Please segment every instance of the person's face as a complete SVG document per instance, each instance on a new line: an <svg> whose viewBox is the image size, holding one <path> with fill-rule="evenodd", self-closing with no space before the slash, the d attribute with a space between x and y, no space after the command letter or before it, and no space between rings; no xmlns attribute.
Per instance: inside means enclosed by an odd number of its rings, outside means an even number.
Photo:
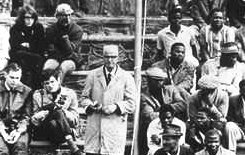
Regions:
<svg viewBox="0 0 245 155"><path fill-rule="evenodd" d="M67 26L71 23L71 14L61 13L60 13L56 15L56 17L58 21L58 23L62 26L66 27Z"/></svg>
<svg viewBox="0 0 245 155"><path fill-rule="evenodd" d="M60 88L61 82L60 84L60 79L58 76L57 80L54 76L52 76L49 78L50 79L43 82L44 88L45 90L46 88L47 92L52 93L57 92Z"/></svg>
<svg viewBox="0 0 245 155"><path fill-rule="evenodd" d="M6 75L6 79L5 81L7 86L11 88L14 88L20 83L22 72L21 70L17 71L8 71L10 72Z"/></svg>
<svg viewBox="0 0 245 155"><path fill-rule="evenodd" d="M182 17L182 14L180 12L177 12L173 13L171 16L170 14L169 21L172 26L173 25L180 25Z"/></svg>
<svg viewBox="0 0 245 155"><path fill-rule="evenodd" d="M210 151L211 153L214 154L217 152L220 145L220 139L219 135L212 135L212 138L208 137L207 136L205 142L206 146L207 149L209 153Z"/></svg>
<svg viewBox="0 0 245 155"><path fill-rule="evenodd" d="M224 20L223 13L221 12L214 12L213 16L211 20L211 24L214 28L218 29L222 27L224 22Z"/></svg>
<svg viewBox="0 0 245 155"><path fill-rule="evenodd" d="M112 71L115 66L116 68L116 66L118 62L118 56L114 55L107 54L103 56L104 60L104 64L108 71L111 72Z"/></svg>
<svg viewBox="0 0 245 155"><path fill-rule="evenodd" d="M226 54L222 54L221 59L224 59L222 61L226 62L226 66L229 67L233 67L237 61L238 54L236 53L228 53Z"/></svg>
<svg viewBox="0 0 245 155"><path fill-rule="evenodd" d="M164 151L169 152L176 150L177 146L178 146L179 138L177 137L168 136L166 137L162 137L162 149L164 149Z"/></svg>
<svg viewBox="0 0 245 155"><path fill-rule="evenodd" d="M171 59L174 59L175 61L176 63L176 61L180 63L183 62L185 55L185 47L181 46L175 46L171 52Z"/></svg>
<svg viewBox="0 0 245 155"><path fill-rule="evenodd" d="M173 119L173 116L171 112L167 112L163 114L161 119L161 123L163 127L167 125L172 123Z"/></svg>
<svg viewBox="0 0 245 155"><path fill-rule="evenodd" d="M24 18L24 22L27 27L31 27L33 25L34 21L34 19L31 14L27 13L28 14L25 14Z"/></svg>

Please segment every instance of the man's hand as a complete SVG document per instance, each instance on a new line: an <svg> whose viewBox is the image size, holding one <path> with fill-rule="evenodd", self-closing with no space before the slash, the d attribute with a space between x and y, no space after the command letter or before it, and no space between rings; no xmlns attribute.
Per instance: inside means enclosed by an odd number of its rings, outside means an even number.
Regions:
<svg viewBox="0 0 245 155"><path fill-rule="evenodd" d="M34 114L33 119L39 120L43 121L49 113L49 111L47 110L42 110L38 112L39 113Z"/></svg>
<svg viewBox="0 0 245 155"><path fill-rule="evenodd" d="M13 144L17 142L21 135L21 132L16 131L18 130L13 130L9 135L9 137L7 141L6 142L10 144Z"/></svg>
<svg viewBox="0 0 245 155"><path fill-rule="evenodd" d="M161 140L157 135L153 134L151 137L151 142L157 145L160 145Z"/></svg>
<svg viewBox="0 0 245 155"><path fill-rule="evenodd" d="M87 115L90 115L94 112L100 112L102 108L102 104L100 104L96 101L92 104L94 105L89 105L86 110Z"/></svg>
<svg viewBox="0 0 245 155"><path fill-rule="evenodd" d="M114 113L118 107L117 106L116 104L108 104L110 105L106 105L102 107L102 109L103 113L108 115Z"/></svg>

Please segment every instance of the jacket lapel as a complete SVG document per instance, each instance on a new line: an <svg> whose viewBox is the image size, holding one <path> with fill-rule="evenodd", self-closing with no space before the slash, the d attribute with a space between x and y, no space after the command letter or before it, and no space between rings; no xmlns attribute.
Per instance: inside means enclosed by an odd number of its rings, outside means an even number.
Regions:
<svg viewBox="0 0 245 155"><path fill-rule="evenodd" d="M112 78L109 84L108 83L108 88L110 88L114 86L117 82L119 79L120 81L121 73L121 69L118 65L118 68L115 75L114 74L114 78L113 76Z"/></svg>
<svg viewBox="0 0 245 155"><path fill-rule="evenodd" d="M105 90L106 86L107 87L105 76L103 72L103 67L101 67L97 73L97 77L99 82Z"/></svg>

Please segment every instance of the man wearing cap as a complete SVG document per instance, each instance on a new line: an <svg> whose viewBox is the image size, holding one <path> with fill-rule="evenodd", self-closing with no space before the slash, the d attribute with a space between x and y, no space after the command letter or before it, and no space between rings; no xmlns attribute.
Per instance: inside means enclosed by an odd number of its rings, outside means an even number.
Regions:
<svg viewBox="0 0 245 155"><path fill-rule="evenodd" d="M222 147L221 142L221 132L219 130L215 129L212 129L207 132L206 131L205 138L205 148L202 150L194 154L197 155L235 155L235 153L226 149Z"/></svg>
<svg viewBox="0 0 245 155"><path fill-rule="evenodd" d="M175 112L173 108L169 105L162 105L159 111L159 117L153 120L149 125L147 132L147 137L149 152L148 150L148 155L152 155L154 154L156 150L160 149L161 147L162 142L160 133L165 129L167 125L172 124L180 126L181 133L184 135L179 138L179 144L181 145L185 144L185 140L186 126L184 122L174 116Z"/></svg>
<svg viewBox="0 0 245 155"><path fill-rule="evenodd" d="M245 110L245 81L244 79L239 83L240 93L239 95L231 96L229 100L229 108L227 118L228 121L226 125L225 130L226 145L229 150L236 152L237 142L239 140L244 140L245 138L245 116L244 118Z"/></svg>
<svg viewBox="0 0 245 155"><path fill-rule="evenodd" d="M105 45L103 48L103 53L104 65L96 69L91 71L86 80L85 87L83 91L82 97L83 97L82 105L85 106L86 112L88 116L86 129L85 136L85 144L84 149L85 153L90 154L109 154L123 155L126 143L127 119L128 114L133 113L135 109L135 102L136 90L135 83L132 77L129 73L125 71L117 65L118 59L118 54L119 50L117 45Z"/></svg>
<svg viewBox="0 0 245 155"><path fill-rule="evenodd" d="M47 60L44 65L43 70L48 69L55 69L59 67L61 69L62 73L60 76L62 82L64 77L68 72L73 71L80 65L81 61L78 54L79 50L80 50L79 45L80 44L83 33L81 28L76 23L72 22L71 15L73 12L69 4L59 4L56 9L55 16L57 18L57 22L53 24L49 27L47 29L46 36L46 40L47 48L46 46L47 54Z"/></svg>
<svg viewBox="0 0 245 155"><path fill-rule="evenodd" d="M200 54L201 62L204 62L209 59L217 57L221 55L220 53L222 45L228 42L234 42L235 40L235 33L233 29L228 26L224 25L224 15L222 10L218 8L214 8L210 13L210 25L207 25L203 27L202 28L200 31L199 41L200 45Z"/></svg>
<svg viewBox="0 0 245 155"><path fill-rule="evenodd" d="M198 61L193 55L193 53L197 54L196 46L197 42L193 34L188 27L185 26L181 24L182 14L182 8L180 5L176 5L171 8L170 9L168 16L168 20L171 24L169 26L163 29L158 32L157 47L159 58L167 58L170 56L171 52L171 46L176 42L182 42L184 45L186 49L186 55L185 59L192 63L194 66L198 66Z"/></svg>
<svg viewBox="0 0 245 155"><path fill-rule="evenodd" d="M213 59L208 60L202 67L202 76L205 75L212 75L217 77L220 83L220 88L225 91L230 95L238 95L239 93L239 82L243 79L245 71L245 64L237 61L238 52L238 48L235 42L229 42L229 43L225 43L222 48L222 50L221 57L217 57Z"/></svg>
<svg viewBox="0 0 245 155"><path fill-rule="evenodd" d="M225 122L228 110L228 97L227 93L222 90L217 87L219 87L219 83L218 79L214 76L209 75L205 75L199 79L198 84L200 90L199 90L189 98L189 103L188 101L189 109L189 113L190 119L195 119L195 115L200 111L206 111L206 112L210 118L211 119L218 121Z"/></svg>
<svg viewBox="0 0 245 155"><path fill-rule="evenodd" d="M189 61L185 60L186 47L183 43L179 42L175 42L171 47L171 55L166 59L164 59L153 64L152 66L161 68L164 72L166 72L170 80L171 84L179 87L184 89L188 92L190 92L190 91L193 86L194 77L195 73L195 66L191 63Z"/></svg>
<svg viewBox="0 0 245 155"><path fill-rule="evenodd" d="M183 133L182 134L180 128L178 125L170 124L168 125L167 125L161 134L162 138L162 147L156 151L157 152L153 155L191 155L193 154L191 150L187 147L183 145L179 145L179 140Z"/></svg>
<svg viewBox="0 0 245 155"><path fill-rule="evenodd" d="M146 133L149 123L154 119L158 117L161 105L169 105L172 107L173 111L176 110L177 116L179 119L186 120L187 116L186 109L186 101L189 96L187 92L180 88L176 88L175 86L169 85L169 79L166 72L165 72L161 69L157 67L151 67L146 70L147 86L147 90L143 93L141 94L140 119L140 125L141 129L139 132L139 146L144 149L139 150L145 155L147 151L148 153Z"/></svg>

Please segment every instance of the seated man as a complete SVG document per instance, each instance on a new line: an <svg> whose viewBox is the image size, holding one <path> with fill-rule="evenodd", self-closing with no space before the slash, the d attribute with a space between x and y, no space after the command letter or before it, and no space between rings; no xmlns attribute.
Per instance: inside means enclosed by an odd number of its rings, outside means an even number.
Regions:
<svg viewBox="0 0 245 155"><path fill-rule="evenodd" d="M213 59L208 60L202 67L202 76L205 75L212 75L217 77L220 83L220 87L224 90L230 95L235 95L239 94L239 82L243 79L245 71L245 64L243 63L238 62L237 58L238 56L238 48L235 42L229 42L223 44L221 52L221 56Z"/></svg>
<svg viewBox="0 0 245 155"><path fill-rule="evenodd" d="M57 7L55 14L56 18L57 18L57 22L53 24L49 27L47 29L46 35L46 39L48 55L48 59L45 63L43 69L43 70L48 69L53 69L60 68L62 72L60 76L62 82L65 76L68 72L73 71L78 67L81 62L81 60L79 56L78 55L79 46L83 33L80 27L76 23L72 22L71 13L72 15L73 11L70 6L71 5L65 4L59 4Z"/></svg>
<svg viewBox="0 0 245 155"><path fill-rule="evenodd" d="M157 118L150 123L147 132L147 136L148 146L149 150L148 155L152 155L156 152L155 151L162 147L161 146L162 142L160 133L165 129L167 125L172 124L180 126L180 129L183 136L181 136L179 140L179 144L182 145L185 143L185 139L186 127L185 123L179 119L175 117L174 118L174 113L175 113L172 107L168 105L163 105L159 111L160 113L159 118Z"/></svg>
<svg viewBox="0 0 245 155"><path fill-rule="evenodd" d="M206 131L205 138L205 148L202 150L194 154L197 155L235 155L235 153L226 149L222 147L221 142L221 132L219 130L215 129L212 129L207 132Z"/></svg>
<svg viewBox="0 0 245 155"><path fill-rule="evenodd" d="M78 121L78 113L77 111L78 105L76 93L72 90L68 88L62 87L59 75L59 71L50 69L42 71L43 89L36 90L33 95L33 116L31 117L31 121L34 127L34 139L36 138L35 134L40 137L45 138L57 145L64 142L67 142L72 154L76 155L80 155L81 153L79 149L75 144L73 138L73 133L71 128L73 128L77 125Z"/></svg>
<svg viewBox="0 0 245 155"><path fill-rule="evenodd" d="M1 133L0 142L0 154L9 154L28 155L28 137L27 128L30 115L31 98L30 88L22 83L20 81L22 73L22 69L15 63L10 63L5 69L6 75L4 79L0 81L0 135Z"/></svg>
<svg viewBox="0 0 245 155"><path fill-rule="evenodd" d="M244 135L245 129L245 116L244 118L245 107L244 102L245 104L244 98L245 100L245 80L243 79L239 84L240 90L240 94L235 96L230 97L229 103L229 107L227 119L228 121L225 128L225 135L227 143L227 148L230 150L236 152L237 140L244 140L245 138L245 133Z"/></svg>
<svg viewBox="0 0 245 155"><path fill-rule="evenodd" d="M185 60L185 56L186 48L184 44L179 42L172 44L171 49L170 55L169 57L157 62L152 65L154 67L158 67L162 69L163 71L167 73L168 77L173 85L177 86L184 89L189 92L193 86L194 77L195 73L195 66L191 63L189 61Z"/></svg>
<svg viewBox="0 0 245 155"><path fill-rule="evenodd" d="M180 137L183 135L180 130L180 127L178 125L168 124L170 125L166 125L165 130L161 133L162 139L162 147L156 151L157 152L153 155L177 155L175 154L182 155L191 155L193 154L191 150L187 147L183 145L180 145L179 142Z"/></svg>
<svg viewBox="0 0 245 155"><path fill-rule="evenodd" d="M200 90L198 91L189 98L189 104L188 102L189 108L189 115L191 120L195 119L195 115L200 111L205 111L211 119L217 121L226 122L226 118L228 110L228 97L227 93L222 90L217 87L219 87L219 83L218 79L214 76L210 76L206 75L206 76L201 77L198 82L198 87L199 85Z"/></svg>

